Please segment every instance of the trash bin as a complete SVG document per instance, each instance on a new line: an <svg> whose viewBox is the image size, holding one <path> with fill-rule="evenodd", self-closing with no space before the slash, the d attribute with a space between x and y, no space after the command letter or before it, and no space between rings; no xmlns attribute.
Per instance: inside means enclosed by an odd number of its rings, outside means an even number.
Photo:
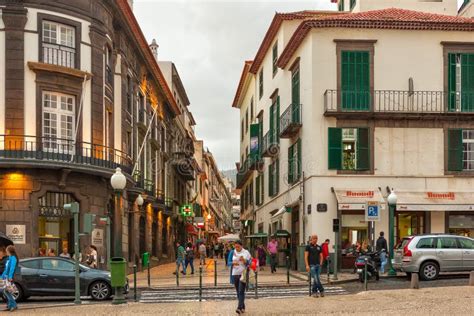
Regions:
<svg viewBox="0 0 474 316"><path fill-rule="evenodd" d="M149 254L150 253L146 252L144 254L143 252L142 259L142 265L143 267L147 267L149 263Z"/></svg>
<svg viewBox="0 0 474 316"><path fill-rule="evenodd" d="M111 270L111 286L114 287L124 287L126 284L126 267L127 263L124 257L112 257L111 260L110 264Z"/></svg>

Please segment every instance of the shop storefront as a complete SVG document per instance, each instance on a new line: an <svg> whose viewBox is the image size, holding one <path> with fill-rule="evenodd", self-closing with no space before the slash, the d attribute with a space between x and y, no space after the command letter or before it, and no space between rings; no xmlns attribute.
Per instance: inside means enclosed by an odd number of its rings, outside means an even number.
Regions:
<svg viewBox="0 0 474 316"><path fill-rule="evenodd" d="M427 233L447 233L466 236L474 236L474 192L409 192L397 191L398 200L395 227L396 241L406 236Z"/></svg>
<svg viewBox="0 0 474 316"><path fill-rule="evenodd" d="M341 269L349 269L353 268L356 256L356 246L366 242L371 245L375 239L374 227L371 223L366 221L365 214L366 203L375 201L379 203L382 211L386 211L385 201L380 190L376 189L359 190L347 189L335 189L334 192L337 200L338 210L338 216L340 223L339 237L341 253Z"/></svg>

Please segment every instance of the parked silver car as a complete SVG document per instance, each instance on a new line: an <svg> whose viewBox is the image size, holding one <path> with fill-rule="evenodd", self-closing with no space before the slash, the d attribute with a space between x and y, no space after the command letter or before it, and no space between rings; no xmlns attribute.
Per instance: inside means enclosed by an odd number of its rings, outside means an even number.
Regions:
<svg viewBox="0 0 474 316"><path fill-rule="evenodd" d="M428 234L413 236L403 238L394 251L394 257L393 266L396 270L406 272L408 277L413 273L419 273L421 279L426 280L433 280L437 278L440 272L465 271L470 271L474 270L474 239L472 238L445 234Z"/></svg>

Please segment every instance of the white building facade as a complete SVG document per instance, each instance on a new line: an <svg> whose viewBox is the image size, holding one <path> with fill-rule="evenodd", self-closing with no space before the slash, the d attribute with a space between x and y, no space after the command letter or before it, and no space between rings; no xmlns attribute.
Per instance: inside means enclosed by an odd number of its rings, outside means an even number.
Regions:
<svg viewBox="0 0 474 316"><path fill-rule="evenodd" d="M398 193L398 203L394 221L396 240L411 234L446 232L474 236L474 192L472 186L474 127L472 120L474 113L474 43L472 35L474 21L457 15L456 1L443 1L432 6L411 1L398 1L403 8L393 8L393 1L358 0L345 3L342 11L354 11L334 14L310 12L313 16L275 23L282 16L277 14L253 62L246 63L233 106L240 108L241 118L245 124L245 114L254 99L255 123L259 127L258 154L247 163L241 162L237 187L242 190L242 210L253 222L253 231L273 234L279 230L289 231L291 238L292 267L298 267L298 246L304 244L311 234L318 234L320 240L334 239L333 220L339 219L338 245L343 249L363 240L374 241L380 231L388 232L388 209L385 201L391 187ZM364 216L367 202L377 202L381 205L380 220L371 225ZM245 149L250 138L242 137L241 155L245 157ZM351 259L342 255L342 268L351 267ZM466 2L460 12L468 12L471 4Z"/></svg>

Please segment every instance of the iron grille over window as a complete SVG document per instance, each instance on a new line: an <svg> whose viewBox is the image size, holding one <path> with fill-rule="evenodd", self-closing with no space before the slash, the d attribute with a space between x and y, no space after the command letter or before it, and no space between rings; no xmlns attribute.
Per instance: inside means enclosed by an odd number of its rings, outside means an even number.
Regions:
<svg viewBox="0 0 474 316"><path fill-rule="evenodd" d="M75 202L75 200L70 193L51 192L47 192L44 196L39 199L39 210L40 216L53 217L67 217L71 216L70 212L64 209L64 204Z"/></svg>

